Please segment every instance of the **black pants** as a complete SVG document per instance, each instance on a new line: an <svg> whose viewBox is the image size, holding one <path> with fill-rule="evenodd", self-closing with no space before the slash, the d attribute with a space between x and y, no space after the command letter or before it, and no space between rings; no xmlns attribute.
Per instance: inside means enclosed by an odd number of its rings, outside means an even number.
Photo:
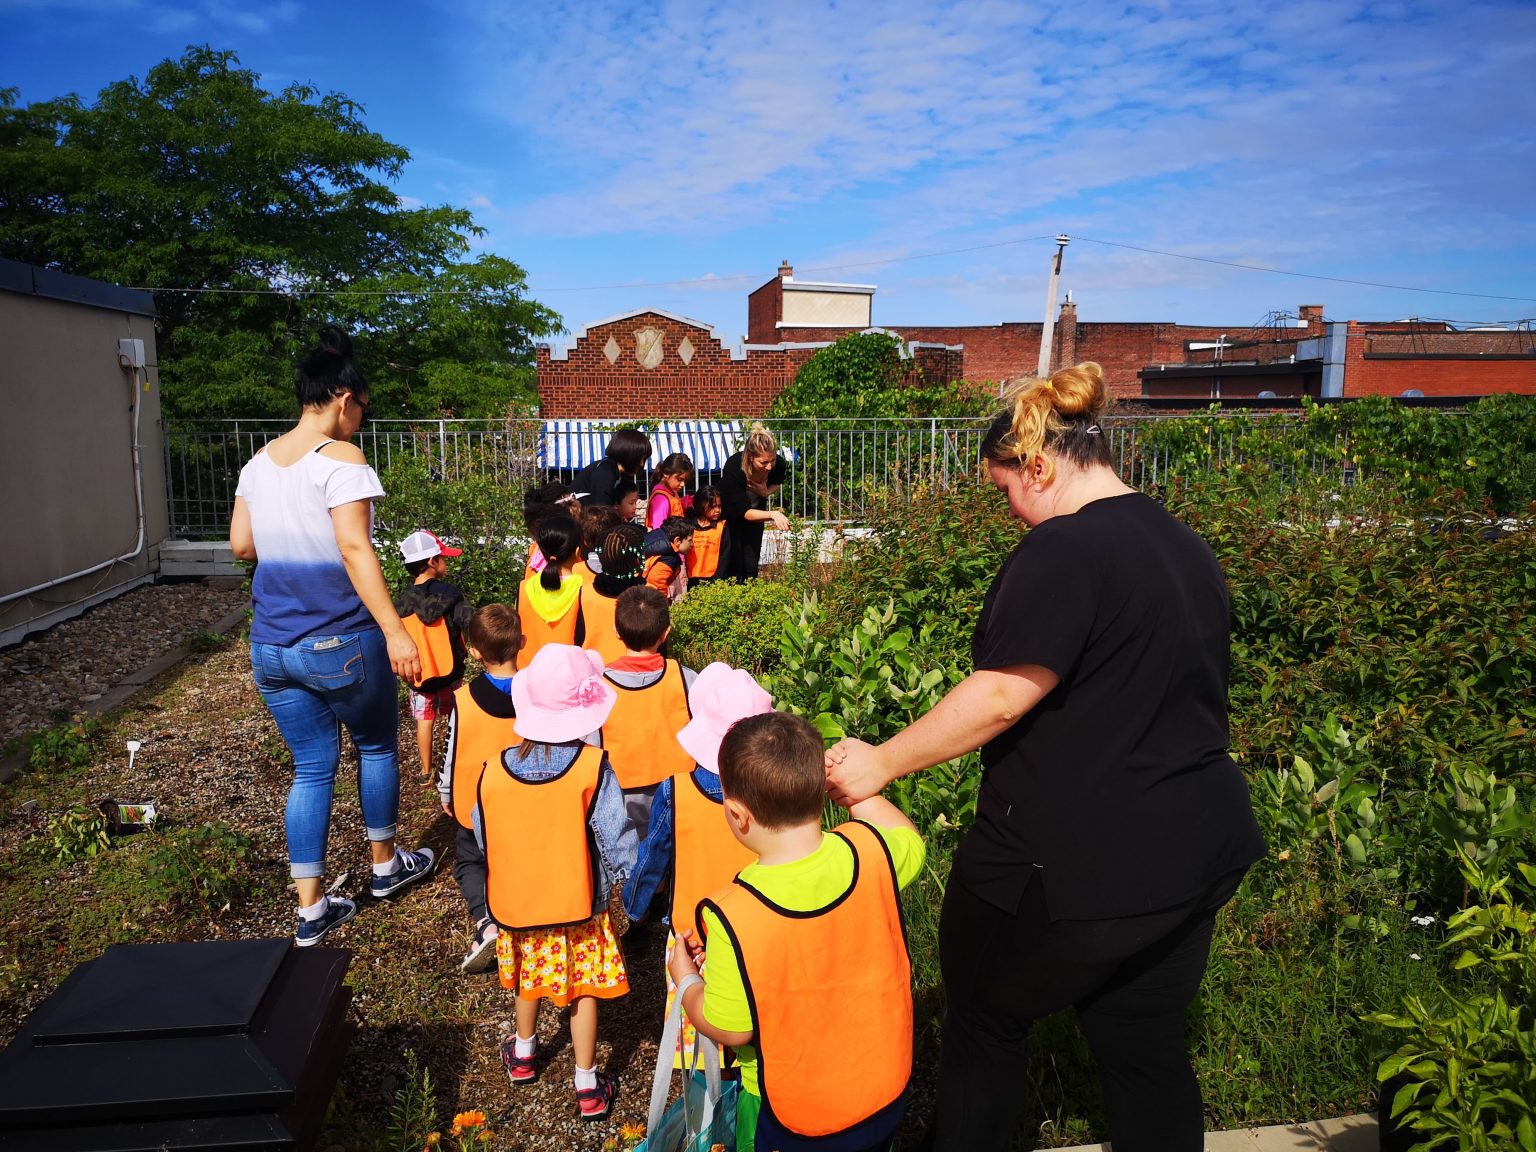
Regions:
<svg viewBox="0 0 1536 1152"><path fill-rule="evenodd" d="M477 924L488 916L487 897L487 867L484 851L477 842L474 832L461 826L457 829L453 874L472 920Z"/></svg>
<svg viewBox="0 0 1536 1152"><path fill-rule="evenodd" d="M948 1004L942 1035L934 1147L942 1152L1010 1149L1018 1123L1028 1066L1027 1038L1032 1021L1072 1005L1098 1065L1114 1152L1201 1152L1204 1137L1203 1104L1186 1048L1184 1020L1206 968L1216 912L1235 893L1245 869L1216 880L1197 900L1151 914L1114 920L1049 920L1041 880L1031 881L1015 916L986 903L955 881L947 889L940 929L941 966Z"/></svg>

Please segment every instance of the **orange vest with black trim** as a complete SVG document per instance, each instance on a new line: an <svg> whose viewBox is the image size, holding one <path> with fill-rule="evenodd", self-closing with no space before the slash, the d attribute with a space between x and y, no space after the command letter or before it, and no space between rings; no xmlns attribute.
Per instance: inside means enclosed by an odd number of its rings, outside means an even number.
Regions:
<svg viewBox="0 0 1536 1152"><path fill-rule="evenodd" d="M673 775L691 770L694 761L677 742L677 734L691 719L684 677L680 663L670 659L665 661L661 676L654 682L642 688L628 687L607 676L609 684L616 692L615 704L601 730L602 743L622 789L631 790L652 786Z"/></svg>
<svg viewBox="0 0 1536 1152"><path fill-rule="evenodd" d="M867 824L851 820L829 834L846 841L854 854L854 875L846 894L817 912L796 912L775 905L741 878L699 905L716 913L735 946L752 1017L761 1093L765 1108L789 1131L807 1137L822 1137L847 1130L892 1104L906 1088L912 1068L912 1009L909 960L893 861L878 833ZM836 1076L825 1075L825 1048L850 1037L859 1037L860 1059L842 1064Z"/></svg>
<svg viewBox="0 0 1536 1152"><path fill-rule="evenodd" d="M558 776L539 781L519 781L507 762L516 763L517 749L508 749L500 760L489 763L480 781L478 797L485 840L488 912L500 927L510 931L571 926L586 921L593 915L593 872L588 825L599 784L603 750L584 744L569 767ZM537 863L536 877L527 866L530 861Z"/></svg>
<svg viewBox="0 0 1536 1152"><path fill-rule="evenodd" d="M592 586L584 585L581 590L579 601L583 617L585 633L582 647L598 652L606 666L622 658L627 650L626 646L618 636L615 622L616 598L610 598L599 593Z"/></svg>
<svg viewBox="0 0 1536 1152"><path fill-rule="evenodd" d="M578 625L582 618L580 596L575 600L565 614L555 621L547 621L532 608L526 589L531 584L537 584L541 576L525 578L519 596L518 613L524 644L517 656L516 662L518 670L527 668L534 656L543 646L553 643L572 645L576 643Z"/></svg>
<svg viewBox="0 0 1536 1152"><path fill-rule="evenodd" d="M499 763L504 750L520 745L521 741L514 731L515 716L494 716L479 705L472 690L478 678L453 692L456 713L449 807L457 823L466 830L473 830L472 814L476 803L480 779L487 763ZM509 696L485 680L488 690L507 700L507 712L511 712Z"/></svg>
<svg viewBox="0 0 1536 1152"><path fill-rule="evenodd" d="M756 855L737 840L728 826L722 803L709 797L697 783L693 770L673 777L673 795L674 805L672 931L679 938L685 929L699 935L695 922L695 911L699 901L729 885L740 871L756 860Z"/></svg>
<svg viewBox="0 0 1536 1152"><path fill-rule="evenodd" d="M430 624L425 624L413 612L401 618L403 626L416 647L421 665L421 675L410 682L412 688L418 688L433 680L452 676L455 666L455 657L447 618L440 618Z"/></svg>
<svg viewBox="0 0 1536 1152"><path fill-rule="evenodd" d="M713 578L718 571L725 525L722 518L706 529L695 525L691 549L684 557L690 578Z"/></svg>

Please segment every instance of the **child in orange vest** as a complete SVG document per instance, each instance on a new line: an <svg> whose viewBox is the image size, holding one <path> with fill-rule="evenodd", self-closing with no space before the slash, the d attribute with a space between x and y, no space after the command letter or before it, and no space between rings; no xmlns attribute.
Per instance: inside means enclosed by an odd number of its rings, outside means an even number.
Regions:
<svg viewBox="0 0 1536 1152"><path fill-rule="evenodd" d="M431 783L433 776L431 764L434 723L440 717L447 717L452 707L454 690L461 684L464 670L463 630L471 610L458 587L445 581L449 571L447 559L462 555L462 550L446 546L431 532L419 529L401 542L400 549L412 582L395 597L395 606L423 661L421 678L407 685L410 713L415 722L422 784Z"/></svg>
<svg viewBox="0 0 1536 1152"><path fill-rule="evenodd" d="M449 719L447 751L437 785L442 808L457 822L454 876L475 926L471 947L459 966L466 972L482 972L494 962L497 933L486 907L486 858L474 834L473 819L479 781L486 762L499 762L503 750L519 742L513 730L512 680L523 639L516 610L505 604L486 604L475 611L466 627L468 652L485 668L482 675L454 691L454 707Z"/></svg>
<svg viewBox="0 0 1536 1152"><path fill-rule="evenodd" d="M671 453L656 468L651 492L647 504L645 525L648 530L658 529L669 517L682 518L686 512L684 491L694 472L694 467L690 457L682 453Z"/></svg>
<svg viewBox="0 0 1536 1152"><path fill-rule="evenodd" d="M617 691L617 700L599 736L625 794L627 818L641 840L647 835L652 801L661 782L692 767L691 759L676 741L677 733L690 721L689 693L696 673L659 654L670 632L670 615L665 596L650 587L637 586L622 592L615 604L615 627L626 649L622 657L607 664L604 676Z"/></svg>
<svg viewBox="0 0 1536 1152"><path fill-rule="evenodd" d="M724 736L719 753L724 816L735 838L758 856L730 885L698 903L700 938L681 932L668 964L685 1012L702 1035L734 1048L743 1073L737 1116L737 1148L803 1152L813 1149L863 1150L888 1148L905 1110L912 1053L910 966L898 895L923 865L924 845L913 825L895 806L878 795L852 806L849 821L827 833L821 825L825 786L824 741L807 720L774 711L737 721ZM854 1040L858 1058L841 1063L835 1076L807 1053L834 1053ZM707 983L697 970L699 958L706 958Z"/></svg>
<svg viewBox="0 0 1536 1152"><path fill-rule="evenodd" d="M580 594L584 582L573 571L582 540L580 528L570 516L558 511L540 521L537 542L544 564L538 575L525 578L519 588L518 610L524 645L518 657L518 668L526 668L543 645L554 643L580 646L584 639Z"/></svg>
<svg viewBox="0 0 1536 1152"><path fill-rule="evenodd" d="M689 692L690 720L677 735L677 741L694 763L691 771L679 773L659 784L650 812L649 831L640 844L636 863L623 892L626 913L633 922L643 921L657 893L665 890L670 875L671 900L665 918L670 930L668 950L677 935L687 931L696 939L695 909L700 900L732 882L738 872L755 861L756 856L733 836L723 815L717 751L725 733L736 721L773 710L771 697L747 672L716 661L699 672ZM675 1062L679 1068L694 1042L693 1026L685 1021ZM669 1005L673 990L669 979Z"/></svg>
<svg viewBox="0 0 1536 1152"><path fill-rule="evenodd" d="M691 548L694 529L687 519L679 517L668 517L661 526L646 535L644 543L645 561L643 570L645 581L648 585L666 594L669 601L676 601L686 594L688 576L684 558Z"/></svg>
<svg viewBox="0 0 1536 1152"><path fill-rule="evenodd" d="M722 558L728 554L727 525L722 516L722 500L717 488L706 485L695 492L688 518L694 529L691 547L684 557L690 586L709 582L730 575L721 568Z"/></svg>
<svg viewBox="0 0 1536 1152"><path fill-rule="evenodd" d="M605 665L623 657L626 649L617 632L615 616L617 599L624 591L641 583L643 530L636 524L623 523L611 531L604 540L598 555L600 569L590 585L583 588L580 595L585 647L599 653Z"/></svg>
<svg viewBox="0 0 1536 1152"><path fill-rule="evenodd" d="M614 885L622 883L633 863L635 841L624 820L622 794L604 752L590 740L612 709L615 692L604 680L596 654L562 644L549 644L513 679L514 729L523 742L487 766L480 780L476 818L487 861L487 909L500 930L497 951L502 986L515 991L515 1033L502 1041L501 1059L513 1086L530 1082L538 1077L537 1030L540 999L549 999L558 1007L569 1005L577 1110L583 1120L601 1120L611 1112L617 1081L596 1069L598 1000L626 995L628 984L622 953L609 921L608 900Z"/></svg>

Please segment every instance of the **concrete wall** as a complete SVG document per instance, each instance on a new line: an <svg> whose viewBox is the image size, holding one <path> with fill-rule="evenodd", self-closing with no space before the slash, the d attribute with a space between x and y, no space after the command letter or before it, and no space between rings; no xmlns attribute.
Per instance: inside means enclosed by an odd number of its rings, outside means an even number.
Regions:
<svg viewBox="0 0 1536 1152"><path fill-rule="evenodd" d="M169 532L153 316L88 301L93 297L122 300L121 289L6 262L0 282L0 400L5 411L0 423L0 630L0 644L9 644L155 576L158 545ZM118 364L118 340L129 337L144 340L146 368L133 377ZM137 405L144 531L140 539L133 445Z"/></svg>
<svg viewBox="0 0 1536 1152"><path fill-rule="evenodd" d="M871 325L871 298L868 294L825 291L796 291L784 291L782 306L784 324L820 327L831 326L861 330Z"/></svg>

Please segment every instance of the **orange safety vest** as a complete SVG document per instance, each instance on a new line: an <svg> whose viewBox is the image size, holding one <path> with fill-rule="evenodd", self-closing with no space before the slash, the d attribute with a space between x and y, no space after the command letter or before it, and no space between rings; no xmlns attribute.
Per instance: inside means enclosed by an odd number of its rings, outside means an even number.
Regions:
<svg viewBox="0 0 1536 1152"><path fill-rule="evenodd" d="M616 599L601 595L593 586L585 585L581 589L579 601L584 623L585 633L582 647L598 652L606 666L622 658L627 650L626 646L618 636L615 621Z"/></svg>
<svg viewBox="0 0 1536 1152"><path fill-rule="evenodd" d="M668 501L670 517L681 518L684 514L684 503L681 497L675 494L669 489L664 488L660 490Z"/></svg>
<svg viewBox="0 0 1536 1152"><path fill-rule="evenodd" d="M487 690L506 701L507 716L492 715L476 699L475 686L483 681L477 678L454 692L456 716L449 805L456 822L466 830L473 830L472 816L482 774L488 762L500 763L504 750L520 745L521 740L514 732L515 717L511 715L510 698L487 680L480 692Z"/></svg>
<svg viewBox="0 0 1536 1152"><path fill-rule="evenodd" d="M699 528L696 524L692 540L692 547L684 557L690 578L713 578L718 571L725 528L725 521L721 519L708 529Z"/></svg>
<svg viewBox="0 0 1536 1152"><path fill-rule="evenodd" d="M741 870L756 860L756 855L738 841L729 828L721 803L706 795L691 770L673 777L674 827L672 864L674 882L670 927L679 938L684 930L692 930L697 938L695 911L699 901L717 892L729 884Z"/></svg>
<svg viewBox="0 0 1536 1152"><path fill-rule="evenodd" d="M622 788L628 790L650 787L679 772L688 772L695 762L677 743L676 736L691 719L685 680L680 663L670 659L665 661L661 675L657 680L643 688L628 687L607 676L610 686L616 690L616 701L600 732L602 744Z"/></svg>
<svg viewBox="0 0 1536 1152"><path fill-rule="evenodd" d="M402 624L416 647L421 665L421 675L410 682L412 688L419 688L424 684L433 680L451 676L455 667L455 661L451 636L446 618L440 618L430 624L425 624L413 612L402 617Z"/></svg>
<svg viewBox="0 0 1536 1152"><path fill-rule="evenodd" d="M912 1066L912 1009L909 959L893 861L878 833L864 822L850 821L829 833L847 842L854 855L854 874L847 893L817 912L792 912L774 904L739 877L730 887L699 904L717 914L736 947L751 1012L763 1107L790 1133L817 1138L848 1130L894 1103L906 1089ZM861 1059L842 1064L836 1076L825 1075L825 1046L858 1036Z"/></svg>
<svg viewBox="0 0 1536 1152"><path fill-rule="evenodd" d="M525 564L525 572L524 579L535 578L542 572L542 568L536 569L533 565L534 558L541 556L536 542L530 542L528 558Z"/></svg>
<svg viewBox="0 0 1536 1152"><path fill-rule="evenodd" d="M652 556L645 560L643 570L644 581L648 585L667 595L677 577L679 569L685 569L685 563L675 567L661 563L663 556Z"/></svg>
<svg viewBox="0 0 1536 1152"><path fill-rule="evenodd" d="M596 575L589 565L585 556L579 556L572 568L573 573L579 576L585 586L589 586L594 582Z"/></svg>
<svg viewBox="0 0 1536 1152"><path fill-rule="evenodd" d="M540 580L540 576L533 576L524 580L519 596L518 612L524 644L517 656L516 663L518 670L527 668L536 653L546 644L555 643L571 645L576 643L578 624L582 620L581 597L573 601L570 609L556 621L547 621L532 608L526 588ZM583 585L582 596L587 591Z"/></svg>
<svg viewBox="0 0 1536 1152"><path fill-rule="evenodd" d="M519 781L509 765L517 756L517 749L508 749L499 761L488 765L480 781L478 796L485 842L488 912L496 924L509 931L564 927L584 922L593 916L593 868L588 825L598 789L603 750L584 744L569 767L558 776L538 781ZM527 865L537 862L536 877Z"/></svg>

